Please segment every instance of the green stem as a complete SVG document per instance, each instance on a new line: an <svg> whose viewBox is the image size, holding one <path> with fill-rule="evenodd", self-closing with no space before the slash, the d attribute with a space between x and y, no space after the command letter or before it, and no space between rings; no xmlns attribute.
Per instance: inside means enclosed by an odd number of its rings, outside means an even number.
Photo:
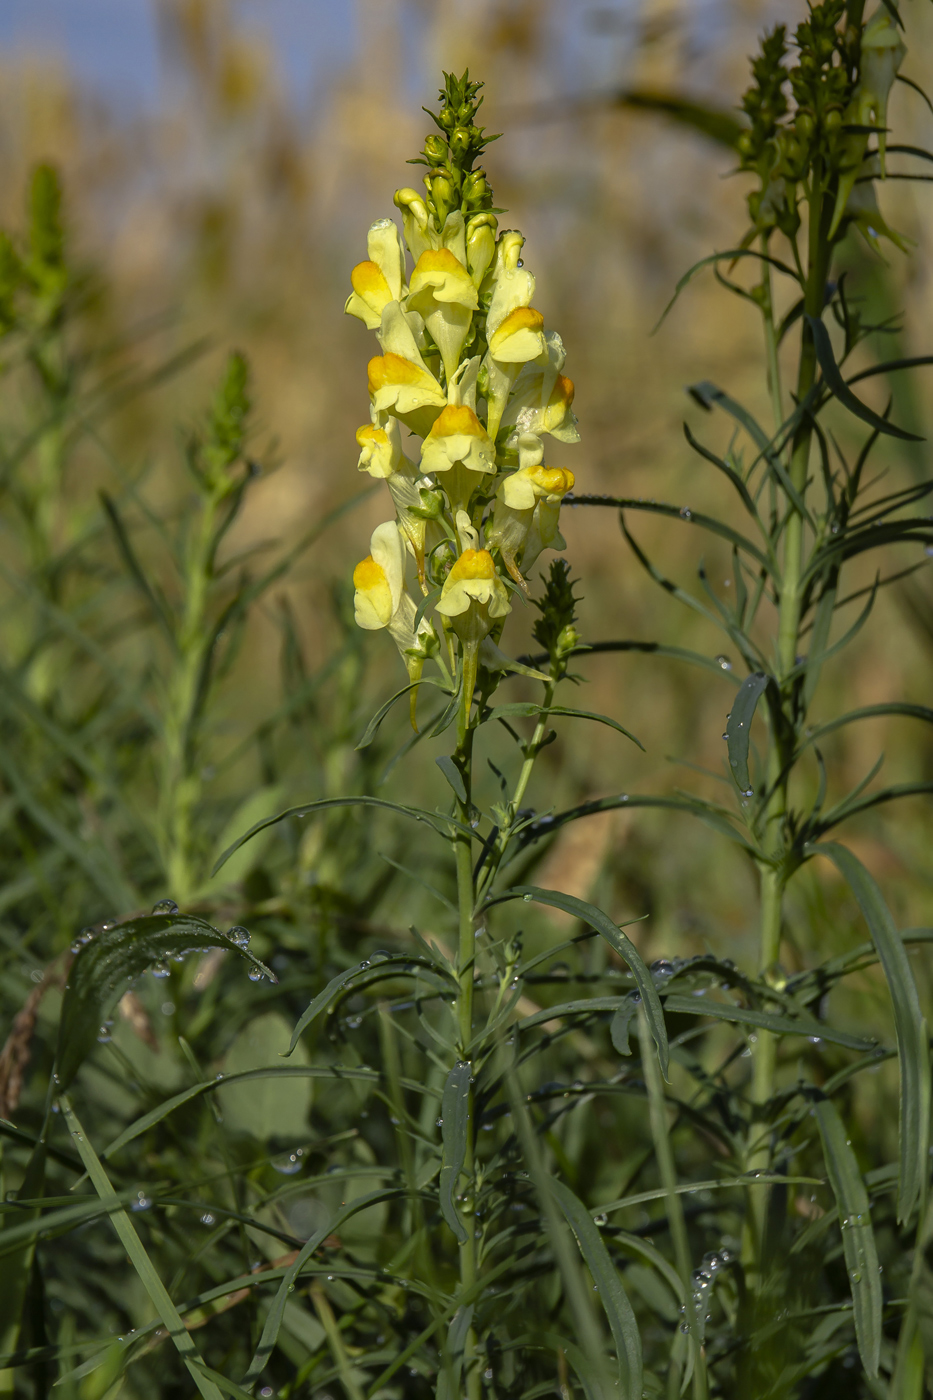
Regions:
<svg viewBox="0 0 933 1400"><path fill-rule="evenodd" d="M160 841L169 893L182 905L196 891L192 863L192 836L193 816L201 791L198 757L194 740L202 672L205 656L207 603L212 574L215 529L218 501L212 496L205 497L186 563L184 609L177 635L177 649L167 691L164 721L164 751L160 800Z"/></svg>
<svg viewBox="0 0 933 1400"><path fill-rule="evenodd" d="M475 894L472 863L472 843L468 835L459 830L454 839L456 860L459 928L457 1017L460 1059L468 1058L473 1035L473 1008L475 949L475 931L474 924ZM473 1147L474 1125L474 1097L471 1089L467 1109L466 1151L463 1169L464 1185L462 1209L467 1238L459 1247L460 1286L464 1294L474 1286L477 1276L474 1159ZM466 799L458 805L461 824L469 829L472 811L471 801L473 729L466 726L460 737L454 759L463 780ZM481 1361L475 1331L471 1328L468 1333L463 1360L467 1400L479 1400L481 1393Z"/></svg>
<svg viewBox="0 0 933 1400"><path fill-rule="evenodd" d="M787 882L786 859L788 801L785 732L796 729L796 687L787 678L795 666L799 641L804 518L788 497L778 621L777 679L780 690L780 706L773 704L767 780L768 799L765 812L760 871L760 923L759 968L762 973L779 959L784 897ZM829 244L824 206L821 168L814 166L809 202L808 269L804 300L805 314L818 319L822 314L829 257ZM760 1032L755 1043L752 1076L752 1100L761 1108L773 1095L777 1045L770 1033ZM809 415L804 415L793 437L789 470L790 479L802 502L806 495L813 426ZM796 392L797 403L806 400L816 380L817 364L813 335L805 319L802 333ZM755 1238L746 1238L746 1264L761 1252L769 1192L759 1189L750 1194L749 1222ZM776 415L782 413L776 339L771 308L769 275L765 327L771 385ZM752 1124L746 1166L749 1171L766 1169L770 1160L770 1143L760 1124Z"/></svg>
<svg viewBox="0 0 933 1400"><path fill-rule="evenodd" d="M667 1107L659 1063L646 1014L643 1006L639 1009L638 1022L642 1069L647 1090L652 1137L662 1186L666 1195L666 1209L676 1265L684 1290L684 1322L695 1349L692 1389L695 1400L707 1400L708 1386L705 1353L699 1340L693 1295L694 1289L690 1251L681 1198L677 1191L677 1174L670 1137Z"/></svg>

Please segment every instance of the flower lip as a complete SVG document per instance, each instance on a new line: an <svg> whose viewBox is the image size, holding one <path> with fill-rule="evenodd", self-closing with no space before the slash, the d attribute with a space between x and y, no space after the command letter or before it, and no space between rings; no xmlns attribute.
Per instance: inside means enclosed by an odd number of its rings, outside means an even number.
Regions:
<svg viewBox="0 0 933 1400"><path fill-rule="evenodd" d="M354 289L359 295L364 297L376 294L384 297L386 302L393 300L389 285L380 267L374 261L366 260L354 266L351 272L351 283Z"/></svg>
<svg viewBox="0 0 933 1400"><path fill-rule="evenodd" d="M546 353L547 346L543 332L544 318L540 312L528 306L519 306L510 312L495 329L489 338L489 354L494 359L509 363L522 363Z"/></svg>
<svg viewBox="0 0 933 1400"><path fill-rule="evenodd" d="M410 286L411 304L424 313L430 309L430 302L425 303L425 297L433 299L433 303L455 304L467 310L476 310L478 306L477 292L472 278L466 267L449 248L443 247L435 249L428 249L421 253L412 274Z"/></svg>
<svg viewBox="0 0 933 1400"><path fill-rule="evenodd" d="M456 435L473 436L484 440L488 436L484 427L473 410L467 405L448 404L441 412L430 430L429 437L440 437Z"/></svg>
<svg viewBox="0 0 933 1400"><path fill-rule="evenodd" d="M450 571L447 582L451 583L474 579L493 580L496 576L495 564L491 555L487 550L466 549L455 562Z"/></svg>
<svg viewBox="0 0 933 1400"><path fill-rule="evenodd" d="M394 384L410 386L429 386L433 389L438 387L434 378L426 369L391 351L384 355L374 357L369 361L367 369L370 394L375 393L381 388Z"/></svg>
<svg viewBox="0 0 933 1400"><path fill-rule="evenodd" d="M549 496L557 496L562 497L573 488L575 478L573 473L568 469L562 468L548 468L543 463L538 466L527 468L527 474L535 486L543 493Z"/></svg>
<svg viewBox="0 0 933 1400"><path fill-rule="evenodd" d="M367 591L385 584L388 588L388 583L385 572L381 566L375 560L371 554L355 566L353 574L353 582L354 588L360 591Z"/></svg>

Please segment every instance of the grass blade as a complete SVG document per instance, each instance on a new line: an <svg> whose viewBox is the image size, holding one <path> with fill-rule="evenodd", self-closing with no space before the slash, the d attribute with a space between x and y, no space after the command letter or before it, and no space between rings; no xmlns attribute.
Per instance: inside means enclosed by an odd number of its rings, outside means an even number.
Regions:
<svg viewBox="0 0 933 1400"><path fill-rule="evenodd" d="M110 1217L113 1227L163 1323L204 1400L222 1400L222 1393L214 1382L201 1369L204 1364L196 1347L124 1208L120 1204L115 1191L102 1165L82 1128L66 1095L62 1095L59 1100L63 1116L88 1176L102 1201L111 1208Z"/></svg>

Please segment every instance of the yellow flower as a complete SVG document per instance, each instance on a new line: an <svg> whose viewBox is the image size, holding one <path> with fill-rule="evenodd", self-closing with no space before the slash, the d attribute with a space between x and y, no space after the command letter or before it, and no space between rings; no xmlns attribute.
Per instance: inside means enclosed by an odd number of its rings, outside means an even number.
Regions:
<svg viewBox="0 0 933 1400"><path fill-rule="evenodd" d="M351 272L351 282L354 290L345 305L345 312L361 319L369 330L380 328L384 306L401 298L404 288L404 254L397 228L391 220L383 219L375 222L370 228L367 240L369 259L357 265Z"/></svg>
<svg viewBox="0 0 933 1400"><path fill-rule="evenodd" d="M419 348L416 332L423 325L416 313L405 313L396 301L385 306L379 337L384 353L370 360L368 367L369 390L374 410L378 413L391 413L400 418L412 431L424 436L438 412L447 403L447 396L439 382L426 365Z"/></svg>
<svg viewBox="0 0 933 1400"><path fill-rule="evenodd" d="M545 547L564 548L564 543L558 532L559 509L564 496L574 487L574 476L569 470L547 467L542 463L523 467L506 477L499 487L492 519L486 531L488 543L498 547L509 573L522 587L527 588L519 565L527 570Z"/></svg>
<svg viewBox="0 0 933 1400"><path fill-rule="evenodd" d="M399 607L403 589L403 556L398 526L392 521L377 526L371 537L371 554L357 565L353 573L355 619L358 625L365 630L378 630L389 626Z"/></svg>
<svg viewBox="0 0 933 1400"><path fill-rule="evenodd" d="M573 382L560 373L564 363L565 351L559 335L550 331L546 336L549 362L543 367L539 364L526 364L516 381L513 392L501 420L502 424L515 430L506 441L509 447L516 446L518 436L529 433L537 435L548 433L564 442L579 442L577 420L571 408L575 392Z"/></svg>
<svg viewBox="0 0 933 1400"><path fill-rule="evenodd" d="M510 612L508 591L497 574L493 558L486 549L466 548L452 566L443 588L437 611L448 618L461 643L462 673L461 706L461 727L465 726L475 687L480 645L499 620Z"/></svg>
<svg viewBox="0 0 933 1400"><path fill-rule="evenodd" d="M419 480L421 473L418 467L403 454L398 420L386 414L376 416L385 419L384 423L370 423L359 428L356 433L356 440L361 449L358 467L375 478L386 480L397 513L399 527L410 543L417 565L419 577L423 584L425 543L429 522L420 511L423 505Z"/></svg>
<svg viewBox="0 0 933 1400"><path fill-rule="evenodd" d="M489 631L496 619L506 616L510 610L508 591L498 576L492 556L486 549L465 549L452 567L444 584L437 611L449 618L461 639L479 642Z"/></svg>
<svg viewBox="0 0 933 1400"><path fill-rule="evenodd" d="M373 478L388 479L403 469L402 463L407 463L408 467L414 467L403 454L397 420L382 414L386 419L385 424L372 423L361 426L356 433L356 440L361 449L358 466L360 470L368 472Z"/></svg>
<svg viewBox="0 0 933 1400"><path fill-rule="evenodd" d="M453 512L468 504L477 483L477 477L494 473L496 469L495 447L473 409L467 405L448 404L436 419L422 445L421 466L423 471L447 475L443 483Z"/></svg>
<svg viewBox="0 0 933 1400"><path fill-rule="evenodd" d="M486 322L488 349L484 364L487 380L487 427L490 437L495 440L511 389L524 364L533 359L547 364L548 350L542 314L530 307L535 285L533 276L517 264L524 240L520 234L510 231L501 235L497 247L496 263L492 273L492 295Z"/></svg>
<svg viewBox="0 0 933 1400"><path fill-rule="evenodd" d="M377 526L371 537L371 554L357 565L353 573L355 616L358 625L367 630L387 629L395 642L412 683L420 678L425 659L439 649L439 641L433 625L425 616L415 629L416 605L404 585L404 554L398 527L394 521ZM412 725L415 729L416 691L412 690L410 706Z"/></svg>
<svg viewBox="0 0 933 1400"><path fill-rule="evenodd" d="M477 290L467 269L448 247L424 251L419 258L411 278L408 306L421 315L440 352L448 382L452 379L457 369L460 353L469 330L473 312L478 308Z"/></svg>
<svg viewBox="0 0 933 1400"><path fill-rule="evenodd" d="M489 353L492 358L504 364L523 364L548 352L543 330L544 319L540 312L530 307L521 306L509 313L489 337Z"/></svg>

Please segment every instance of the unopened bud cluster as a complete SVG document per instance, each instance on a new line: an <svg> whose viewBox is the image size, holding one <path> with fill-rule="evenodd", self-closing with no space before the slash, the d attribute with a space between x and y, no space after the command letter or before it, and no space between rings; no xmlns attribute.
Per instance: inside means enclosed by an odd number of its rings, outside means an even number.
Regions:
<svg viewBox="0 0 933 1400"><path fill-rule="evenodd" d="M737 142L742 168L757 173L760 185L748 198L753 229L748 239L776 228L792 239L800 227L799 203L816 181L833 199L830 237L842 234L853 223L876 249L881 234L903 248L904 240L886 224L878 208L874 180L885 175L885 131L889 95L906 52L894 14L883 2L863 25L852 25L845 0L828 0L810 8L809 18L799 25L794 36L799 60L790 70L784 64L788 52L784 26L778 26L763 39L760 53L753 63L753 84L742 101L750 125ZM873 135L878 145L868 150Z"/></svg>
<svg viewBox="0 0 933 1400"><path fill-rule="evenodd" d="M545 464L545 436L577 442L572 382L563 375L564 347L532 304L536 279L522 265L522 234L499 230L485 173L472 167L487 141L475 123L477 83L447 75L436 135L427 137L424 154L426 196L407 186L394 194L403 230L391 219L380 219L368 230L367 259L353 268L346 310L375 332L381 351L367 366L371 421L357 431L360 469L387 482L395 518L375 529L370 554L354 571L356 620L364 629L388 628L415 682L427 657L439 656L453 674L460 657L463 693L468 710L481 650L492 657L516 588L527 592L526 575L543 550L565 547L559 532L560 504L573 485L572 472Z"/></svg>

